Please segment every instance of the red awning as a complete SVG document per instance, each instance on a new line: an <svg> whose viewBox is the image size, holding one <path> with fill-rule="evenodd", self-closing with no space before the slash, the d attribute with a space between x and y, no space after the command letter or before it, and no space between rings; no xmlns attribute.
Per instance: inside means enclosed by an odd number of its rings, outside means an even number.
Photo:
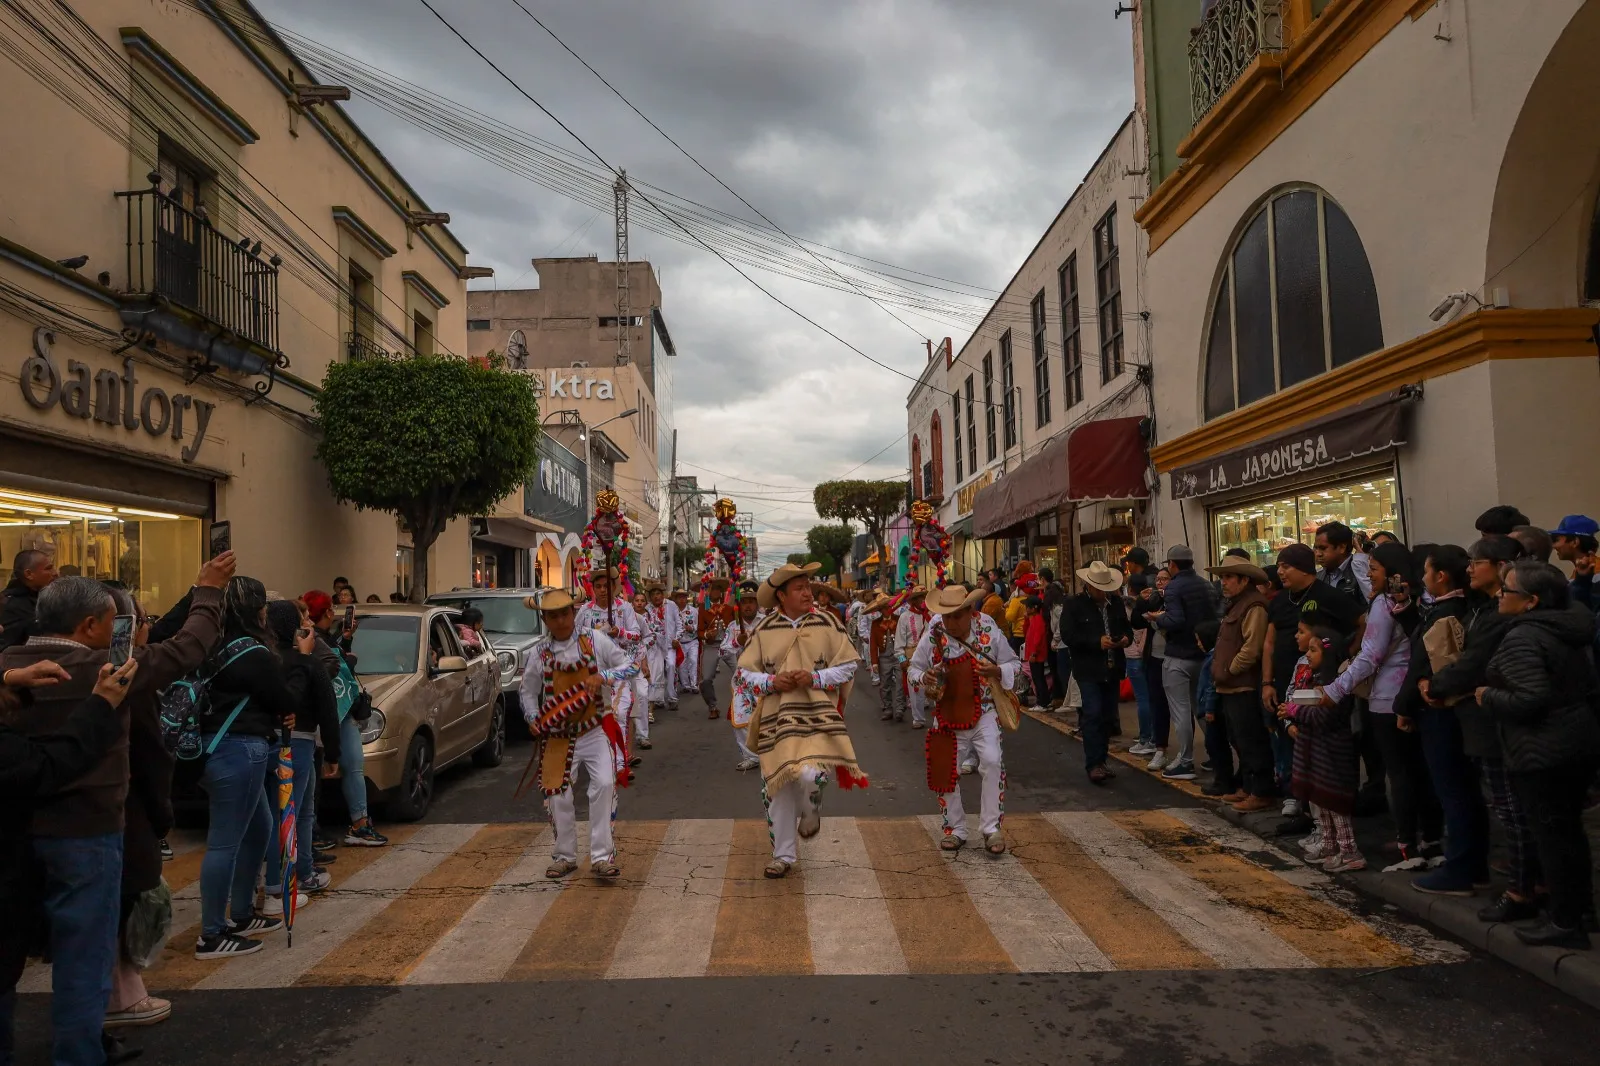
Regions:
<svg viewBox="0 0 1600 1066"><path fill-rule="evenodd" d="M1073 501L1138 499L1150 494L1145 478L1149 463L1146 442L1140 427L1145 420L1139 416L1091 421L1071 431L1068 436L1068 500Z"/></svg>

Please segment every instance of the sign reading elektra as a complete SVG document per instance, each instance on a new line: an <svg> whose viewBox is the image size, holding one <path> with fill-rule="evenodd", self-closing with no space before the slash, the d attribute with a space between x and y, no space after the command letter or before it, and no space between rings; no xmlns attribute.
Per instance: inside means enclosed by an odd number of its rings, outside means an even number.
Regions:
<svg viewBox="0 0 1600 1066"><path fill-rule="evenodd" d="M615 400L614 385L610 379L587 377L580 372L583 368L564 368L545 371L527 371L533 381L535 394L542 398Z"/></svg>

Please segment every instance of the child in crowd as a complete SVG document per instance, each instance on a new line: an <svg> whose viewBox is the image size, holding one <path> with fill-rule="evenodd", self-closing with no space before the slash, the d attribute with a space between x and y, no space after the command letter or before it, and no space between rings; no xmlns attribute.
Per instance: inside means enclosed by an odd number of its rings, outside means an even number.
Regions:
<svg viewBox="0 0 1600 1066"><path fill-rule="evenodd" d="M458 632L464 648L469 657L483 654L487 643L483 635L484 619L482 611L475 607L467 607L461 612Z"/></svg>
<svg viewBox="0 0 1600 1066"><path fill-rule="evenodd" d="M1339 664L1347 652L1346 640L1335 631L1302 619L1296 632L1297 645L1302 652L1277 716L1288 723L1288 732L1294 742L1292 784L1294 795L1309 806L1317 823L1312 834L1300 842L1309 861L1319 863L1329 872L1364 870L1366 863L1355 843L1352 819L1358 787L1359 768L1349 706L1333 702L1322 689L1337 676Z"/></svg>
<svg viewBox="0 0 1600 1066"><path fill-rule="evenodd" d="M1029 596L1025 602L1024 658L1028 665L1033 688L1031 706L1039 707L1048 700L1049 690L1046 675L1046 664L1050 651L1048 629L1043 612L1043 600L1037 596Z"/></svg>

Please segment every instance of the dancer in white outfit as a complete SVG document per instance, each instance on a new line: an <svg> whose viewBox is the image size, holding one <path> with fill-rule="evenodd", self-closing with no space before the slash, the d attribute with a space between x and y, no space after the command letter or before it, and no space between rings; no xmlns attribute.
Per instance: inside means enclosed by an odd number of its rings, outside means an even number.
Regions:
<svg viewBox="0 0 1600 1066"><path fill-rule="evenodd" d="M589 580L593 598L578 609L576 627L583 632L597 630L609 637L632 663L639 664L643 655L642 641L643 633L641 621L631 605L614 594L618 576L615 568L592 573ZM642 723L641 738L648 739L647 703L641 690L645 682L641 674L635 673L631 678L613 682L613 708L625 740L628 734L628 722L632 717L636 725Z"/></svg>
<svg viewBox="0 0 1600 1066"><path fill-rule="evenodd" d="M897 620L893 644L894 656L897 666L897 672L906 670L908 663L929 623L930 613L926 605L926 589L919 585L910 590L906 607ZM907 693L913 728L919 729L926 728L928 719L925 695L918 686L910 684L908 679Z"/></svg>
<svg viewBox="0 0 1600 1066"><path fill-rule="evenodd" d="M677 691L681 693L697 691L699 686L699 662L700 650L698 636L698 609L689 602L688 590L680 589L672 593L671 601L678 611L679 625L675 633L676 647L682 651L682 661L678 666L676 679Z"/></svg>
<svg viewBox="0 0 1600 1066"><path fill-rule="evenodd" d="M756 597L757 585L754 581L740 584L742 597L739 603L737 618L727 627L719 652L731 675L736 675L736 664L751 633L767 613L760 610ZM757 769L760 764L758 758L746 743L746 730L735 728L734 733L741 758L735 768L742 772Z"/></svg>

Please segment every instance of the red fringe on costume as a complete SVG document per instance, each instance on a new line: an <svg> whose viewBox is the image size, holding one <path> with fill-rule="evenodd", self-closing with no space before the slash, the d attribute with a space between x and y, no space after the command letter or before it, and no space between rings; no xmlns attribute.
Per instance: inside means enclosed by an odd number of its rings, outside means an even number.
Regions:
<svg viewBox="0 0 1600 1066"><path fill-rule="evenodd" d="M613 752L622 754L620 769L616 771L615 780L618 788L627 788L631 783L631 768L629 768L624 735L620 724L613 715L605 715L601 721L601 726L607 737Z"/></svg>

